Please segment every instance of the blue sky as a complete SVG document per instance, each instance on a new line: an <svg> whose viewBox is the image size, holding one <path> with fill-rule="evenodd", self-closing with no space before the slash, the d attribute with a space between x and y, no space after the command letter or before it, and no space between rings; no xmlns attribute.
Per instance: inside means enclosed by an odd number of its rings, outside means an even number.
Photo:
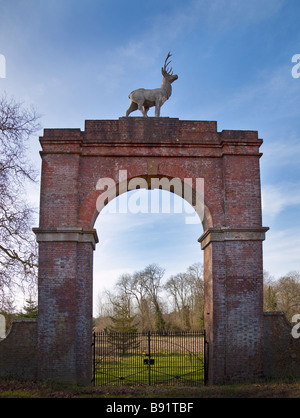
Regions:
<svg viewBox="0 0 300 418"><path fill-rule="evenodd" d="M168 51L173 52L172 65L179 78L173 85L173 95L161 109L161 116L177 117L183 120L213 120L218 122L218 129L257 130L264 143L262 147L261 172L263 199L263 224L270 227L264 246L264 268L277 278L292 270L300 270L300 166L300 120L299 116L300 80L292 77L292 57L300 52L300 0L167 0L86 0L82 1L68 0L0 0L0 53L6 58L6 78L0 78L0 90L29 105L33 104L41 115L42 128L84 128L85 119L115 119L125 115L129 92L138 87L159 88L161 81L160 69ZM95 293L113 283L123 271L131 272L154 262L166 267L166 276L186 269L191 264L203 259L197 240L203 231L201 225L186 225L183 214L161 215L138 214L118 215L101 213L96 224L100 240L95 257ZM30 145L31 156L36 167L40 167L38 138L34 136ZM38 206L39 186L30 190L32 200Z"/></svg>

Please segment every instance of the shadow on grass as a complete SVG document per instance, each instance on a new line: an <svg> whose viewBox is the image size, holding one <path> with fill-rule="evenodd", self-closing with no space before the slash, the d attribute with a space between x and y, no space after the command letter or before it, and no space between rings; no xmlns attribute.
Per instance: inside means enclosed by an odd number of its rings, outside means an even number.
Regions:
<svg viewBox="0 0 300 418"><path fill-rule="evenodd" d="M186 387L155 386L115 387L111 386L99 387L82 387L58 384L46 382L22 382L13 380L3 379L0 382L0 398L107 398L154 398L167 399L176 398L180 399L189 398L290 398L300 398L300 381L292 379L265 381L248 384L237 384L218 386Z"/></svg>

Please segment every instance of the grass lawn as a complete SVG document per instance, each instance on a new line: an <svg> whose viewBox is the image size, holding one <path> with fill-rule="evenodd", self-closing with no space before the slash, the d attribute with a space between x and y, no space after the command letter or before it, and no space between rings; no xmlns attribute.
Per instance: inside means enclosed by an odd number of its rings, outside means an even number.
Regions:
<svg viewBox="0 0 300 418"><path fill-rule="evenodd" d="M133 385L137 383L142 385L155 384L177 384L193 386L203 385L204 381L204 358L203 354L195 355L184 355L181 353L156 353L151 358L151 362L149 365L149 358L144 356L135 354L125 355L110 359L106 358L96 358L95 383L98 385L110 384L117 385Z"/></svg>

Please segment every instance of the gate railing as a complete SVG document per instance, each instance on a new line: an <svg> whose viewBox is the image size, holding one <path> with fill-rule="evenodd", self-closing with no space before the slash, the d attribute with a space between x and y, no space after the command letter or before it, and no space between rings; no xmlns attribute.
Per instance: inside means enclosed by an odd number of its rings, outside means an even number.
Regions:
<svg viewBox="0 0 300 418"><path fill-rule="evenodd" d="M193 332L176 332L160 333L156 332L138 333L93 333L93 385L99 385L144 385L172 385L176 384L193 386L206 384L208 373L208 344L205 337L205 331L197 331Z"/></svg>

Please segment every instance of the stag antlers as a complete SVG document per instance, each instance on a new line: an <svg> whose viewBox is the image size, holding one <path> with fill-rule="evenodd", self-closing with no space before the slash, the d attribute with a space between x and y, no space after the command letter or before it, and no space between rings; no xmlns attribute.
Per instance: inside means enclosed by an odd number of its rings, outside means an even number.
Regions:
<svg viewBox="0 0 300 418"><path fill-rule="evenodd" d="M162 75L164 76L169 75L173 75L172 68L172 66L169 70L167 69L168 65L172 62L170 60L168 63L168 59L173 55L169 52L165 61L164 66L163 68L162 66L161 72L162 70Z"/></svg>

